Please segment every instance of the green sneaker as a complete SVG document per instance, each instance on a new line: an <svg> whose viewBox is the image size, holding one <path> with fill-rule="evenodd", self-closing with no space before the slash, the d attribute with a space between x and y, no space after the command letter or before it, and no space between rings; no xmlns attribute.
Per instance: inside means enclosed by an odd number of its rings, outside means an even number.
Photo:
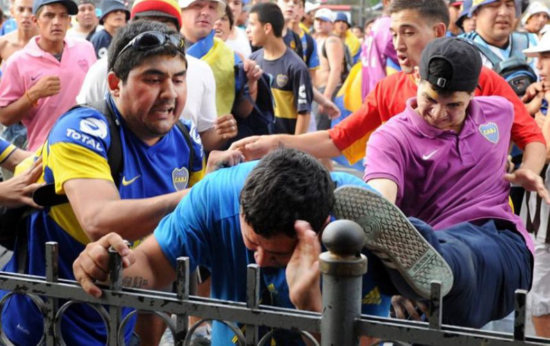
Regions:
<svg viewBox="0 0 550 346"><path fill-rule="evenodd" d="M386 266L397 271L404 280L394 279L390 269L390 275L394 284L401 294L408 296L411 289L422 298L429 299L431 282L436 281L441 282L441 290L443 297L451 290L453 282L453 275L451 269L444 259L430 244L409 221L405 215L393 204L378 194L361 187L351 186L343 186L335 189L335 203L333 214L338 219L347 219L358 223L364 230L366 237L365 246L372 252L379 257ZM403 280L410 287L403 287Z"/></svg>

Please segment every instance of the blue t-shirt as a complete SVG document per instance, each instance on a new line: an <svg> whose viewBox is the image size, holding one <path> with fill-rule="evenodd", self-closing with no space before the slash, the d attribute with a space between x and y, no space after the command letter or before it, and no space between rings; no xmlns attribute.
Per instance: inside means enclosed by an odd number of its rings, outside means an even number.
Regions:
<svg viewBox="0 0 550 346"><path fill-rule="evenodd" d="M175 127L152 146L146 145L131 132L115 109L118 118L121 123L120 136L122 155L124 162L121 174L117 179L119 193L122 199L146 198L181 190L191 185L204 175L204 163L203 150L194 127L189 123L184 123L191 135L192 148L189 147L183 133ZM114 181L106 158L111 142L109 126L104 115L92 108L78 108L64 114L58 119L50 133L42 153L44 167L44 178L47 183L54 183L58 194L63 194L63 183L72 179L101 179ZM89 241L69 204L65 203L42 210L31 215L29 222L28 255L25 273L35 275L45 276L45 257L44 242L55 241L59 244L59 278L74 280L72 264ZM3 326L9 338L18 344L36 345L42 334L42 317L38 312L36 306L23 296L16 296L8 301L2 316ZM105 345L105 326L99 315L89 305L77 304L65 312L62 331L65 342L69 345ZM3 270L17 272L18 249ZM129 323L126 335L127 341L134 323ZM195 151L195 160L190 164L190 150Z"/></svg>
<svg viewBox="0 0 550 346"><path fill-rule="evenodd" d="M91 38L90 37L90 41L94 47L98 60L99 59L106 55L110 44L112 40L112 36L105 30L101 30L96 32L95 32Z"/></svg>
<svg viewBox="0 0 550 346"><path fill-rule="evenodd" d="M3 23L0 29L0 36L2 36L14 31L17 30L17 23L14 18L10 18Z"/></svg>
<svg viewBox="0 0 550 346"><path fill-rule="evenodd" d="M263 72L269 75L271 80L271 89L274 99L275 126L274 133L285 133L294 134L298 117L311 113L311 106L313 98L312 80L308 69L301 57L289 48L287 48L284 54L280 57L274 60L268 60L264 58L264 50L263 48L253 52L248 59L255 61L262 68Z"/></svg>
<svg viewBox="0 0 550 346"><path fill-rule="evenodd" d="M253 251L247 249L242 240L239 217L239 196L246 178L258 162L249 162L212 173L191 189L190 193L181 201L174 212L164 218L155 231L154 235L165 255L175 269L177 257L189 256L191 271L199 264L209 269L211 273L211 297L218 299L246 302L246 273L248 264L255 263ZM262 304L293 308L289 298L284 268L261 268L261 291ZM390 298L381 294L369 274L365 274L363 282L363 312L374 315L387 316L389 311ZM213 328L212 345L226 345L234 342L234 335L230 329L219 323L215 323ZM368 187L363 181L347 173L332 173L332 177L337 186L349 184ZM285 331L276 336L278 345L301 344L301 339L297 334Z"/></svg>
<svg viewBox="0 0 550 346"><path fill-rule="evenodd" d="M309 69L315 69L320 66L319 55L318 57L317 46L316 41L312 37L312 36L305 32L302 32L301 37L300 36L303 49L303 58L305 62Z"/></svg>

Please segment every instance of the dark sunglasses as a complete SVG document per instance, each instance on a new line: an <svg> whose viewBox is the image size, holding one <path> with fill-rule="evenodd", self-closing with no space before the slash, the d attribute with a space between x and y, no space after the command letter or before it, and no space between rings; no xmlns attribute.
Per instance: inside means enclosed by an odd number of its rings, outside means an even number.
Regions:
<svg viewBox="0 0 550 346"><path fill-rule="evenodd" d="M122 48L118 54L119 56L130 47L137 50L144 51L164 46L170 44L177 48L179 50L184 54L184 48L185 46L183 38L178 34L171 34L169 35L161 32L155 31L148 31L139 34L130 41Z"/></svg>

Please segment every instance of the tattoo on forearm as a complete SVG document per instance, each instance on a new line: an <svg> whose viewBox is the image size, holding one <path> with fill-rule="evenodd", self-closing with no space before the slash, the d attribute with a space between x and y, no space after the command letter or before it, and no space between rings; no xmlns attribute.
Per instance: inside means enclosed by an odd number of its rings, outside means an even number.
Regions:
<svg viewBox="0 0 550 346"><path fill-rule="evenodd" d="M124 287L139 288L147 287L148 281L142 277L138 276L134 276L136 277L124 277L122 280L122 284Z"/></svg>

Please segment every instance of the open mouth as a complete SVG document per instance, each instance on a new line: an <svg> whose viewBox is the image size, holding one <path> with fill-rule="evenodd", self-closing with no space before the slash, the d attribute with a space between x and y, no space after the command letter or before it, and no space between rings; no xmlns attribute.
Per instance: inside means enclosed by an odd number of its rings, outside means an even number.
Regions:
<svg viewBox="0 0 550 346"><path fill-rule="evenodd" d="M409 63L409 59L408 56L402 55L398 55L398 60L401 65L407 65Z"/></svg>
<svg viewBox="0 0 550 346"><path fill-rule="evenodd" d="M173 115L175 108L175 106L157 106L152 109L152 113L153 112L160 115L164 115L168 116Z"/></svg>

